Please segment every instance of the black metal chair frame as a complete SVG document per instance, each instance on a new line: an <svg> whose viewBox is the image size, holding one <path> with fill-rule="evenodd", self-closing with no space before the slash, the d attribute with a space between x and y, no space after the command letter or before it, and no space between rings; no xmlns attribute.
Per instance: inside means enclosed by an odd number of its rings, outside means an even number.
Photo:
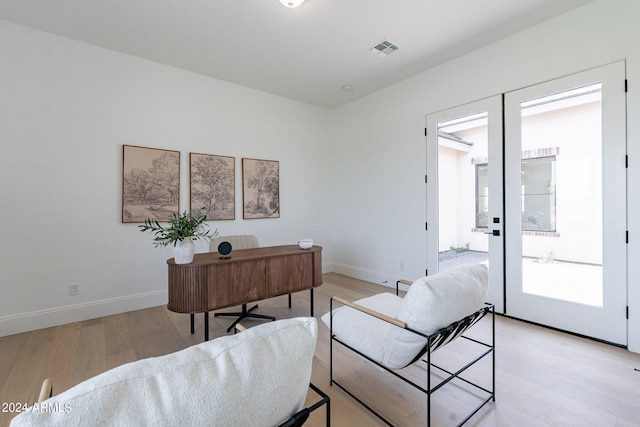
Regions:
<svg viewBox="0 0 640 427"><path fill-rule="evenodd" d="M326 427L330 427L330 397L310 382L309 386L313 391L319 395L321 399L312 405L304 408L297 412L289 419L277 427L299 427L303 425L309 417L310 413L324 405L326 405ZM53 396L53 390L51 378L47 378L42 383L37 402L41 404L45 400Z"/></svg>
<svg viewBox="0 0 640 427"><path fill-rule="evenodd" d="M326 426L330 427L330 397L314 385L310 382L309 387L322 398L312 405L299 411L286 421L277 427L298 427L304 424L311 412L312 412L324 405L326 405Z"/></svg>
<svg viewBox="0 0 640 427"><path fill-rule="evenodd" d="M486 398L465 417L457 426L463 425L485 405L491 401L495 401L495 308L493 304L487 304L477 312L431 334L427 335L406 326L403 330L416 334L426 339L427 343L407 367L420 360L427 364L427 373L426 388L401 375L397 372L386 367L338 339L333 333L333 306L334 298L330 299L330 385L335 384L389 426L394 426L390 422L350 391L336 381L333 376L333 341L337 342L415 388L427 395L427 426L431 426L431 395L445 385L454 379L462 381L486 393ZM458 337L462 338L480 345L487 350L456 371L451 372L432 363L431 358L433 352ZM489 354L492 354L492 384L490 390L461 377L462 373ZM491 343L487 343L462 335L466 331L484 317L487 313L491 313L492 330L491 335ZM431 375L432 367L449 375L438 383L432 386ZM389 323L394 327L401 327L393 323L363 310L359 310L357 306L350 305L350 307Z"/></svg>

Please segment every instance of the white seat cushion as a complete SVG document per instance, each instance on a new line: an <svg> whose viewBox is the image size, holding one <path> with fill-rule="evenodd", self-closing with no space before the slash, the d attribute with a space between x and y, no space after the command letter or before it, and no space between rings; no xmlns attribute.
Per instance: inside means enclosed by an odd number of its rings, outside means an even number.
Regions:
<svg viewBox="0 0 640 427"><path fill-rule="evenodd" d="M343 342L368 356L379 363L383 362L385 342L391 325L388 323L349 307L344 306L334 309L333 321L333 334ZM373 310L393 318L395 317L402 303L402 298L390 293L382 293L355 301L354 303ZM330 328L330 312L322 316L323 322Z"/></svg>
<svg viewBox="0 0 640 427"><path fill-rule="evenodd" d="M13 419L12 426L84 426L93 425L142 426L260 426L271 427L287 420L303 406L309 385L317 335L317 326L315 318L296 318L263 324L236 335L223 337L165 356L147 359L120 366L90 379L46 401L46 408L55 408L42 412L25 412Z"/></svg>

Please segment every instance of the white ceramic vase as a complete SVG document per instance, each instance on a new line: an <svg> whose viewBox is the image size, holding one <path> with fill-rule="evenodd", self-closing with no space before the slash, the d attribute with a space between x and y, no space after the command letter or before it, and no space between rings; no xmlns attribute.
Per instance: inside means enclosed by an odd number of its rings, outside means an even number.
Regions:
<svg viewBox="0 0 640 427"><path fill-rule="evenodd" d="M195 249L195 245L192 238L185 238L184 240L176 242L176 244L173 248L174 260L176 264L188 264L192 262L194 257Z"/></svg>

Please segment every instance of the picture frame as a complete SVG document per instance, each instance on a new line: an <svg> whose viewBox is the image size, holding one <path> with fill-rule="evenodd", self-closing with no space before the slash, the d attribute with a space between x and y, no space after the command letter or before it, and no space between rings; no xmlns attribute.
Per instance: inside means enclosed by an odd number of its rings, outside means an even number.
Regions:
<svg viewBox="0 0 640 427"><path fill-rule="evenodd" d="M207 216L207 220L235 220L235 157L195 153L190 153L190 210L201 209Z"/></svg>
<svg viewBox="0 0 640 427"><path fill-rule="evenodd" d="M127 145L123 145L122 194L122 223L143 223L147 218L159 221L168 221L173 213L179 213L180 181L180 152L178 151Z"/></svg>
<svg viewBox="0 0 640 427"><path fill-rule="evenodd" d="M243 202L243 219L271 218L280 218L280 212L279 169L279 161L242 158Z"/></svg>

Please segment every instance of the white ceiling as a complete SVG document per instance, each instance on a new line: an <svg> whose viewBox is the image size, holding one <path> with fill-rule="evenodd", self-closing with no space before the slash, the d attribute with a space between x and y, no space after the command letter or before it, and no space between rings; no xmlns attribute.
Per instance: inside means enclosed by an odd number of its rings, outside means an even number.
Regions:
<svg viewBox="0 0 640 427"><path fill-rule="evenodd" d="M285 8L276 0L1 0L0 19L158 62L285 97L328 108L334 108L371 93L461 55L585 4L593 0L309 0L296 9ZM369 48L386 38L399 46L399 50L384 58L369 53ZM343 85L353 85L351 93L342 90Z"/></svg>

